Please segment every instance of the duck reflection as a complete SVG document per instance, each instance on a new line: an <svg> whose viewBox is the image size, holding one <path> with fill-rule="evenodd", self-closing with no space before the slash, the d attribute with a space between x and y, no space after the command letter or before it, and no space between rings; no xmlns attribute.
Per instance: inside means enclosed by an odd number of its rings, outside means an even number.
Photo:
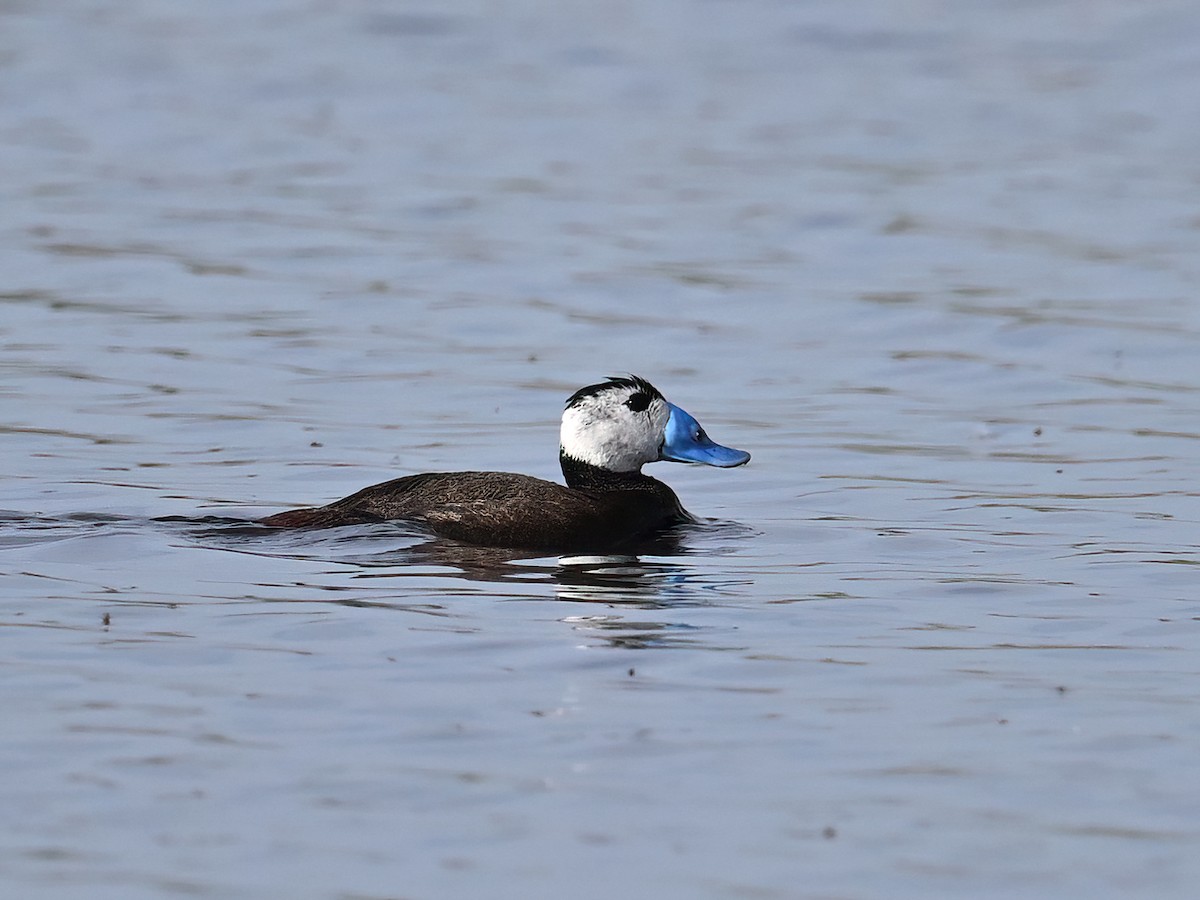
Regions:
<svg viewBox="0 0 1200 900"><path fill-rule="evenodd" d="M689 566L675 560L695 552L685 541L683 534L669 532L634 548L635 552L612 555L538 557L526 552L476 546L443 539L427 539L406 547L346 560L366 569L388 569L372 577L387 577L400 574L397 569L433 567L452 577L474 582L510 585L550 582L555 586L554 598L562 601L645 607L671 606L687 601Z"/></svg>
<svg viewBox="0 0 1200 900"><path fill-rule="evenodd" d="M396 578L415 567L426 571L433 566L452 578L494 585L505 600L549 599L544 592L533 593L537 584L553 585L553 600L597 607L560 619L576 633L587 636L589 643L625 649L701 648L731 649L714 644L708 629L670 620L668 616L629 616L632 610L650 611L712 604L725 594L743 593L748 579L736 580L699 572L691 560L700 561L707 531L730 532L732 528L696 526L658 536L653 542L637 547L637 553L539 558L503 550L466 545L439 539L427 540L402 549L354 560L366 570L362 577Z"/></svg>
<svg viewBox="0 0 1200 900"><path fill-rule="evenodd" d="M464 582L480 585L479 594L504 602L533 602L552 600L595 607L561 619L575 631L603 644L630 649L694 646L713 647L707 630L657 617L630 618L621 610L663 610L720 603L723 597L742 596L749 581L703 565L706 559L728 555L736 541L753 535L752 530L735 523L709 521L675 527L631 548L631 552L610 555L538 556L536 552L484 547L433 536L395 523L349 526L318 531L279 531L254 524L209 519L189 530L192 538L209 548L276 558L316 561L335 565L310 581L316 602L422 611L434 615L454 615L453 599L465 597ZM304 599L291 593L290 602Z"/></svg>

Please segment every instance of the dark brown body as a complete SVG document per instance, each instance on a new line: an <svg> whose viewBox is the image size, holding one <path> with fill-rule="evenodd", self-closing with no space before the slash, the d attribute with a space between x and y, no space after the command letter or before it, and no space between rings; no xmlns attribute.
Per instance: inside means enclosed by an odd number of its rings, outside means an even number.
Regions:
<svg viewBox="0 0 1200 900"><path fill-rule="evenodd" d="M569 487L526 475L498 472L456 472L413 475L374 485L326 506L286 511L263 519L262 524L275 527L325 527L393 520L414 522L443 537L484 546L538 549L567 552L608 551L632 545L671 525L692 521L669 486L640 472L612 473L564 457L562 463Z"/></svg>

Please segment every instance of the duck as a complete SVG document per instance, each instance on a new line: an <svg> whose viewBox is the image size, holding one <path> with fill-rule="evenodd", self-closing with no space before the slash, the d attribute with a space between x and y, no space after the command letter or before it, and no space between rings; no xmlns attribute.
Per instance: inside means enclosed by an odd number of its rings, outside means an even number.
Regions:
<svg viewBox="0 0 1200 900"><path fill-rule="evenodd" d="M524 474L489 471L432 472L410 475L375 484L325 506L290 509L259 520L261 525L276 528L319 528L393 521L409 523L438 537L477 546L562 552L611 552L633 546L675 526L699 521L684 509L673 489L663 482L642 473L643 465L664 461L730 468L747 464L751 454L713 442L693 416L671 402L645 378L619 375L578 389L566 400L560 427L559 459L565 485Z"/></svg>

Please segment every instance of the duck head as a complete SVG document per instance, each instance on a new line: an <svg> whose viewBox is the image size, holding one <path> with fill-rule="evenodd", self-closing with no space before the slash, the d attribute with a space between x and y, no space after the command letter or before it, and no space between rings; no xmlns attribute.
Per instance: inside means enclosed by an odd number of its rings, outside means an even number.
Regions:
<svg viewBox="0 0 1200 900"><path fill-rule="evenodd" d="M725 467L739 466L749 461L751 454L712 442L697 421L683 409L668 402L658 390L646 380L636 376L610 378L605 382L581 388L567 400L560 432L560 448L563 455L583 463L613 472L636 472L646 463L662 460Z"/></svg>

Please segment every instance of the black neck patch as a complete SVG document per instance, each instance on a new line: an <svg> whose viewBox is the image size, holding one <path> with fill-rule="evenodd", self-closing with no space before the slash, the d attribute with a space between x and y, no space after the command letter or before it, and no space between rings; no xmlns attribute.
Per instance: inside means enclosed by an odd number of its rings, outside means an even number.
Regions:
<svg viewBox="0 0 1200 900"><path fill-rule="evenodd" d="M650 484L657 484L656 480L637 471L627 472L616 472L581 461L560 450L560 464L567 487L600 491L609 490L625 490L643 488Z"/></svg>

